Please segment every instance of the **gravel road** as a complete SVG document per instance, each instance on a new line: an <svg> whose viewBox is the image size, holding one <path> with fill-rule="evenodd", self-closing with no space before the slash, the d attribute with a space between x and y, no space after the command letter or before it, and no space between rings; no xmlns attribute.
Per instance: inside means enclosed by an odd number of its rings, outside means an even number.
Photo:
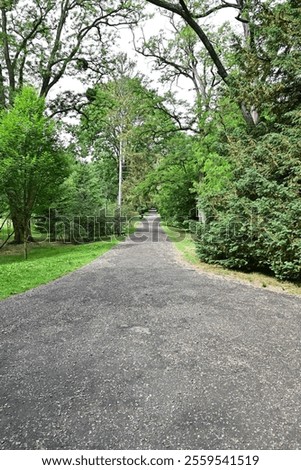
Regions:
<svg viewBox="0 0 301 470"><path fill-rule="evenodd" d="M0 302L1 325L0 414L1 423L0 449L301 449L301 412L300 350L301 298L276 293L201 273L180 262L173 246L166 238L153 214L136 235L85 267L56 281Z"/></svg>

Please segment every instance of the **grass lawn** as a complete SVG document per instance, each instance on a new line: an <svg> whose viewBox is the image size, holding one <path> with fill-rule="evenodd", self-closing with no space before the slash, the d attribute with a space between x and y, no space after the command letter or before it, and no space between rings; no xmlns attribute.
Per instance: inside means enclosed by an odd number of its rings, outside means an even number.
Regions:
<svg viewBox="0 0 301 470"><path fill-rule="evenodd" d="M300 283L282 282L271 276L255 272L247 273L239 271L227 269L217 265L211 265L200 261L196 253L195 244L193 239L190 233L161 223L163 229L179 251L183 259L194 265L198 269L205 272L249 283L255 286L260 287L267 288L275 291L298 295L301 295L301 287Z"/></svg>
<svg viewBox="0 0 301 470"><path fill-rule="evenodd" d="M99 256L103 254L119 242L122 238L113 240L101 241L93 243L77 245L62 244L56 243L29 243L29 257L26 262L23 258L23 247L9 244L0 251L0 299L3 299L11 295L23 292L39 285L47 283L88 263Z"/></svg>

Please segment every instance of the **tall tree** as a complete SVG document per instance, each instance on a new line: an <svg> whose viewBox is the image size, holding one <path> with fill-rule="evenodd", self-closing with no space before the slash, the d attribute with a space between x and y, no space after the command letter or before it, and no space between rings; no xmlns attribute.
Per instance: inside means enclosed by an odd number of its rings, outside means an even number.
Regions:
<svg viewBox="0 0 301 470"><path fill-rule="evenodd" d="M29 221L37 203L50 203L59 185L68 174L69 168L67 155L61 149L58 143L58 137L53 122L45 117L45 100L39 97L36 91L29 87L24 87L16 97L12 108L2 111L0 118L0 188L8 203L15 233L15 243L26 243L29 232Z"/></svg>
<svg viewBox="0 0 301 470"><path fill-rule="evenodd" d="M184 0L173 1L159 0L147 0L147 2L164 9L177 15L194 31L206 49L208 54L216 68L218 74L227 85L231 87L231 77L224 61L222 53L218 50L203 26L200 22L201 19L206 18L215 13L226 8L231 8L237 11L236 19L243 23L243 31L248 47L253 43L252 22L250 19L250 13L254 7L258 5L258 0L234 0L232 3L224 0L216 0L210 3L205 0L196 1ZM252 127L257 123L257 115L254 111L253 107L248 107L243 101L240 104L245 121Z"/></svg>
<svg viewBox="0 0 301 470"><path fill-rule="evenodd" d="M301 42L301 5L290 1L280 2L273 1L262 3L258 5L252 19L252 40L256 47L246 48L241 39L237 37L234 56L234 60L240 73L233 79L237 95L249 105L253 104L260 114L262 123L266 124L281 120L287 111L291 111L300 105L301 99L300 84L301 50L300 46Z"/></svg>
<svg viewBox="0 0 301 470"><path fill-rule="evenodd" d="M196 218L197 214L197 206L196 193L194 185L198 177L197 139L184 133L177 133L164 140L164 151L159 157L156 165L148 169L147 175L138 184L134 189L134 193L137 198L143 198L147 201L150 200L158 209L162 218L166 221L176 224L182 225L185 221Z"/></svg>
<svg viewBox="0 0 301 470"><path fill-rule="evenodd" d="M196 113L198 123L201 129L200 121L204 119L206 114L214 107L218 86L222 80L216 74L212 62L205 49L198 39L197 35L189 26L185 25L182 21L177 19L176 15L172 13L168 16L173 35L170 39L170 30L167 35L163 30L158 36L153 36L147 40L144 36L140 44L134 39L135 50L144 56L155 59L154 66L154 70L161 72L160 79L162 83L166 83L177 84L184 79L189 80L195 93L196 103L194 110L189 110L190 113ZM229 23L218 28L216 32L212 31L208 32L208 36L215 44L216 50L223 50L223 55L226 56L231 38L229 35Z"/></svg>
<svg viewBox="0 0 301 470"><path fill-rule="evenodd" d="M240 73L235 80L237 93L246 103L255 104L260 113L260 123L254 133L247 133L237 120L237 114L233 106L227 109L219 104L219 113L214 117L211 127L209 151L215 156L215 166L205 165L204 178L198 189L202 208L206 215L206 223L201 226L198 247L199 258L210 263L217 263L228 267L263 270L274 273L280 279L300 280L301 243L300 238L301 189L300 137L300 63L301 57L300 40L301 6L292 1L276 2L272 1L259 4L253 17L252 37L257 49L245 48L239 38L237 45L236 63Z"/></svg>
<svg viewBox="0 0 301 470"><path fill-rule="evenodd" d="M87 151L92 153L94 159L105 162L109 155L115 162L116 172L121 176L122 171L123 179L119 181L126 190L125 199L130 200L131 189L144 178L149 168L153 165L162 149L162 144L167 134L175 132L175 127L171 119L164 110L163 100L153 91L147 88L139 77L122 76L97 87L89 92L91 104L84 109L85 115L82 119L80 134L82 141L88 143ZM119 188L119 204L121 196L120 187Z"/></svg>
<svg viewBox="0 0 301 470"><path fill-rule="evenodd" d="M115 27L119 25L136 23L139 15L136 2L122 0L104 1L88 0L90 1L64 0L55 1L49 0L30 0L25 2L17 0L1 0L0 5L0 64L0 105L12 104L14 95L25 83L35 84L39 90L40 96L47 96L50 91L64 75L85 74L86 79L88 73L103 74L109 59L109 49L107 45L111 39L110 27Z"/></svg>

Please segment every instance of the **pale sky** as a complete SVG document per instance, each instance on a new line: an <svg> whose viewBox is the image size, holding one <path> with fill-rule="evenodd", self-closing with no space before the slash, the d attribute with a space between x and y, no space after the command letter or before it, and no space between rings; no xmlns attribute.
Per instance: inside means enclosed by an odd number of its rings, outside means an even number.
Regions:
<svg viewBox="0 0 301 470"><path fill-rule="evenodd" d="M132 41L132 32L128 29L124 28L120 30L120 38L113 46L116 50L126 52L130 58L133 58L137 63L137 69L144 74L148 78L152 77L154 88L158 88L162 91L162 85L158 83L159 74L152 72L152 68L151 59L148 59L139 54L135 53ZM164 15L158 13L158 9L149 4L148 8L149 12L157 12L153 18L146 21L143 25L143 29L145 37L148 38L159 33L161 29L168 30L170 27L168 20ZM68 90L73 90L77 92L83 92L88 87L73 77L67 77L62 79L54 91L55 94L61 91ZM206 20L207 24L221 25L223 23L227 21L234 21L235 14L235 10L231 8L222 10L215 15ZM189 101L191 101L191 85L188 80L182 80L179 84L178 92L180 97ZM137 39L139 37L139 27L136 32Z"/></svg>

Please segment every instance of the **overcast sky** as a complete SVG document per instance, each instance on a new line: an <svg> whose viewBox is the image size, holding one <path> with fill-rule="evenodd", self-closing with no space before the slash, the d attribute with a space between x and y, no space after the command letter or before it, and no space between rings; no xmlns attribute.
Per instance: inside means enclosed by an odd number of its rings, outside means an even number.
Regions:
<svg viewBox="0 0 301 470"><path fill-rule="evenodd" d="M129 28L123 28L119 30L120 39L116 39L116 43L107 47L112 47L116 50L126 52L130 58L133 58L137 63L137 69L150 79L151 77L154 88L159 88L159 90L164 91L158 80L159 74L152 71L152 60L144 57L134 51L132 39L132 34ZM151 36L156 35L162 30L169 30L170 26L168 20L159 9L150 4L147 9L149 13L155 13L154 17L144 22L136 31L135 35L139 41L139 30L142 26L144 35L147 39ZM54 91L54 93L67 90L72 90L78 92L83 92L88 87L73 77L66 77L60 81L59 85ZM221 10L221 11L202 22L207 24L220 25L227 21L234 22L235 12L233 8ZM174 91L177 91L180 97L189 101L193 98L191 89L191 85L188 80L182 80L178 85L174 87Z"/></svg>

